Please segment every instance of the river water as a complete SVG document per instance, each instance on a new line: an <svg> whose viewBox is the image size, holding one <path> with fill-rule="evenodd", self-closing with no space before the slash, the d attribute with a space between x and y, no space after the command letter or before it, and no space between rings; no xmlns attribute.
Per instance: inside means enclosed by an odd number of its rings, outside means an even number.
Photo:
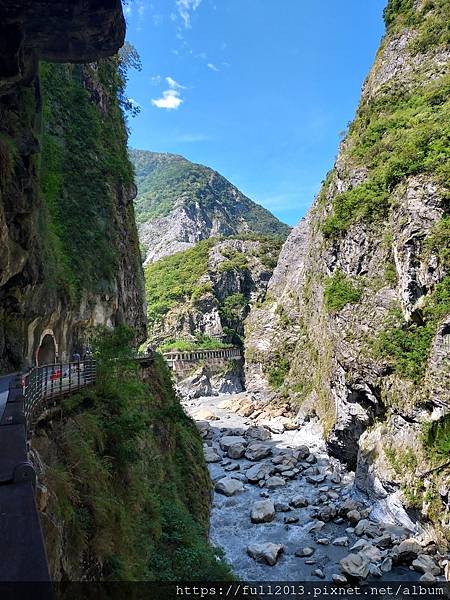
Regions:
<svg viewBox="0 0 450 600"><path fill-rule="evenodd" d="M215 451L218 462L209 462L210 475L214 483L227 478L233 478L243 482L243 490L230 496L214 491L210 528L210 540L213 545L223 548L226 560L239 578L250 581L274 581L331 580L334 575L343 575L338 562L350 553L353 545L361 539L373 544L371 536L357 534L350 522L339 513L329 520L316 516L326 506L339 508L349 498L366 504L361 508L363 516L382 524L380 535L389 533L397 543L421 532L397 506L393 513L388 504L373 506L354 490L352 473L347 472L343 465L327 453L319 424L311 422L297 430L272 433L267 441L250 440L270 447L271 454L257 461L250 461L244 456L237 459L229 458L221 445L221 440L227 433L245 435L248 428L256 423L224 407L230 400L230 396L193 399L184 402L184 409L199 422L202 429L209 430L204 440L207 452ZM282 454L289 453L302 446L307 446L312 454L298 467L304 470L274 489L267 489L267 477L259 483L249 483L245 471L256 464L267 464L267 469L275 467ZM384 558L389 558L391 550L382 548L378 557L378 570L369 575L369 579L388 580L417 580L422 574L408 565L397 565L383 573L379 567ZM271 566L264 561L260 562L249 556L247 549L250 544L265 544L269 542L282 545L283 549L275 565ZM265 499L272 500L277 510L271 522L253 523L249 515L254 503ZM306 499L308 506L296 508L287 505L300 494ZM312 556L300 557L294 554L304 547L313 550ZM205 422L205 409L217 418ZM306 473L314 475L319 482L307 481ZM278 477L283 473L272 473Z"/></svg>

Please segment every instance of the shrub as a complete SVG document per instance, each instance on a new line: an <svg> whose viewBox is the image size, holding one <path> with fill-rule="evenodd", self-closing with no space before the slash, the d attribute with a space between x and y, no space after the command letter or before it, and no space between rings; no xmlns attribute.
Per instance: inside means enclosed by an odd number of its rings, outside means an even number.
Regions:
<svg viewBox="0 0 450 600"><path fill-rule="evenodd" d="M325 281L324 294L324 298L326 309L332 312L336 312L340 310L349 303L357 303L361 300L362 293L359 288L354 286L352 282L342 271L338 269Z"/></svg>
<svg viewBox="0 0 450 600"><path fill-rule="evenodd" d="M206 288L199 289L198 281L208 270L209 251L216 241L213 237L199 242L194 247L163 258L154 263L147 266L145 270L145 282L148 320L150 327L179 302L191 299L197 300Z"/></svg>
<svg viewBox="0 0 450 600"><path fill-rule="evenodd" d="M437 286L426 300L422 310L422 318L420 323L412 322L404 323L402 314L399 309L392 311L389 316L386 329L381 332L374 341L374 351L377 356L389 358L394 371L418 384L423 377L430 351L431 343L435 336L440 319L450 312L450 276L446 276Z"/></svg>
<svg viewBox="0 0 450 600"><path fill-rule="evenodd" d="M428 424L424 429L423 438L424 447L431 458L436 458L441 460L444 458L450 458L450 416L446 415L441 419Z"/></svg>

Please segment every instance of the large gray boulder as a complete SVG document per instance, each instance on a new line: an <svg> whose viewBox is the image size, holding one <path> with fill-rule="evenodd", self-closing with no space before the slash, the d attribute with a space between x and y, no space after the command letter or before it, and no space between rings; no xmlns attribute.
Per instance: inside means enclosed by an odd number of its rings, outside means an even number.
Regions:
<svg viewBox="0 0 450 600"><path fill-rule="evenodd" d="M243 457L245 452L245 446L241 443L231 445L228 449L227 452L228 457L234 459L239 459Z"/></svg>
<svg viewBox="0 0 450 600"><path fill-rule="evenodd" d="M271 438L271 434L265 427L259 426L252 426L247 429L245 434L247 438L250 438L261 441L266 441Z"/></svg>
<svg viewBox="0 0 450 600"><path fill-rule="evenodd" d="M247 478L250 483L257 483L263 479L271 473L272 467L266 463L262 463L260 464L256 464L249 468L245 473Z"/></svg>
<svg viewBox="0 0 450 600"><path fill-rule="evenodd" d="M265 542L267 543L251 544L247 547L247 551L248 555L258 562L262 562L272 566L276 564L279 557L285 548L280 544L275 544L271 542Z"/></svg>
<svg viewBox="0 0 450 600"><path fill-rule="evenodd" d="M360 579L366 579L369 574L369 570L370 562L366 557L359 554L350 554L342 559L341 558L340 565L341 569L344 574L350 577Z"/></svg>
<svg viewBox="0 0 450 600"><path fill-rule="evenodd" d="M253 506L251 512L251 521L254 523L263 523L272 521L275 516L275 508L273 502L270 500L262 500L256 502Z"/></svg>
<svg viewBox="0 0 450 600"><path fill-rule="evenodd" d="M226 496L232 496L244 490L244 486L242 482L230 477L225 477L217 482L215 486L215 491Z"/></svg>
<svg viewBox="0 0 450 600"><path fill-rule="evenodd" d="M229 448L234 445L238 444L242 444L243 446L247 446L247 442L244 437L237 435L225 435L220 438L219 442L220 446L224 451L228 451Z"/></svg>
<svg viewBox="0 0 450 600"><path fill-rule="evenodd" d="M209 446L205 446L204 451L205 461L208 463L213 463L220 462L221 458L213 448Z"/></svg>
<svg viewBox="0 0 450 600"><path fill-rule="evenodd" d="M441 569L429 555L421 555L416 559L412 563L413 568L417 571L424 574L428 573L434 576L440 574Z"/></svg>
<svg viewBox="0 0 450 600"><path fill-rule="evenodd" d="M247 448L245 454L246 458L252 461L257 461L267 457L273 453L271 447L260 443L251 443Z"/></svg>

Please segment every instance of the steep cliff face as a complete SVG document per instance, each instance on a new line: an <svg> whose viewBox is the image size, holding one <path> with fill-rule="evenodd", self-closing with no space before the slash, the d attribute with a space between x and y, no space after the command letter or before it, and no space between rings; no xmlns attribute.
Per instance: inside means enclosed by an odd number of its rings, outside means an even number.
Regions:
<svg viewBox="0 0 450 600"><path fill-rule="evenodd" d="M449 78L448 69L449 52L440 24L449 21L449 5L447 1L419 2L390 0L385 12L387 32L363 89L360 105L334 166L307 216L298 224L284 245L263 306L252 310L246 325L247 386L252 390L283 400L302 415L317 413L323 422L331 451L355 468L358 462L358 485L367 491L381 495L415 477L438 458L429 449L437 440L425 442L422 433L425 424L449 411L450 315L448 167ZM425 496L409 489L411 503L427 512ZM390 457L403 455L411 450L418 460L400 460L396 473Z"/></svg>
<svg viewBox="0 0 450 600"><path fill-rule="evenodd" d="M41 78L37 73L37 59L43 55L58 61L71 60L81 61L109 54L123 42L124 29L120 3L99 3L94 7L74 3L69 12L42 5L41 13L35 13L32 6L16 17L23 30L17 41L15 86L10 79L0 98L0 234L2 243L0 253L0 368L7 371L35 361L40 344L46 334L53 338L54 352L64 359L83 338L83 331L90 325L127 323L135 328L139 340L145 335L143 308L143 280L137 252L138 244L132 202L135 192L126 151L126 132L118 98L122 84L116 58L85 66L41 64ZM77 29L69 19L71 15L81 23L90 17L91 27ZM47 13L54 29L38 28ZM102 46L103 33L99 33L103 17L107 35ZM57 52L55 35L57 31L63 41ZM12 7L5 19L13 16Z"/></svg>
<svg viewBox="0 0 450 600"><path fill-rule="evenodd" d="M268 211L250 200L220 174L205 166L192 163L181 156L137 150L130 150L130 157L135 168L138 193L135 203L140 239L146 264L191 247L201 240L216 236L242 236L250 233L283 238L288 235L290 228L281 222Z"/></svg>

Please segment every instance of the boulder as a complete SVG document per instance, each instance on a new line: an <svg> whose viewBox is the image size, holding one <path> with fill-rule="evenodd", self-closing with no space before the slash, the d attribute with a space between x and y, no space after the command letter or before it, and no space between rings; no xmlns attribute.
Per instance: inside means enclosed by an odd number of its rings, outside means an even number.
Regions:
<svg viewBox="0 0 450 600"><path fill-rule="evenodd" d="M271 433L265 428L261 426L252 426L247 429L245 435L246 437L261 441L268 441L271 437Z"/></svg>
<svg viewBox="0 0 450 600"><path fill-rule="evenodd" d="M325 575L321 568L320 570L319 568L313 571L313 575L317 576L319 578L324 579L325 577Z"/></svg>
<svg viewBox="0 0 450 600"><path fill-rule="evenodd" d="M266 463L261 463L263 464L258 464L254 465L247 470L245 474L247 478L250 483L257 483L262 480L267 476L269 476L272 470L271 466Z"/></svg>
<svg viewBox="0 0 450 600"><path fill-rule="evenodd" d="M294 450L293 455L296 459L300 461L305 460L310 456L310 451L308 447L304 445L298 447Z"/></svg>
<svg viewBox="0 0 450 600"><path fill-rule="evenodd" d="M262 500L256 502L253 506L251 512L251 521L254 523L263 523L272 521L275 516L275 508L273 502L270 500Z"/></svg>
<svg viewBox="0 0 450 600"><path fill-rule="evenodd" d="M300 549L295 552L295 556L300 557L309 557L313 555L315 551L315 549L310 547L305 547Z"/></svg>
<svg viewBox="0 0 450 600"><path fill-rule="evenodd" d="M349 541L348 537L344 536L336 538L335 538L332 543L336 546L347 546L349 542Z"/></svg>
<svg viewBox="0 0 450 600"><path fill-rule="evenodd" d="M392 569L392 560L390 557L386 557L382 562L380 566L381 571L385 573L390 572Z"/></svg>
<svg viewBox="0 0 450 600"><path fill-rule="evenodd" d="M280 544L275 544L271 542L267 542L265 543L251 544L247 547L247 551L248 555L258 562L262 562L272 566L276 564L279 557L285 548Z"/></svg>
<svg viewBox="0 0 450 600"><path fill-rule="evenodd" d="M373 563L377 563L382 562L383 556L380 550L376 547L370 544L368 544L358 553L362 556L366 558Z"/></svg>
<svg viewBox="0 0 450 600"><path fill-rule="evenodd" d="M244 417L248 417L254 412L255 408L253 402L247 399L245 399L240 402L236 412L240 415Z"/></svg>
<svg viewBox="0 0 450 600"><path fill-rule="evenodd" d="M252 461L257 461L267 457L272 453L271 447L260 443L251 443L247 448L245 454L246 458Z"/></svg>
<svg viewBox="0 0 450 600"><path fill-rule="evenodd" d="M201 437L204 438L211 437L212 431L212 429L210 423L206 421L196 421L196 425Z"/></svg>
<svg viewBox="0 0 450 600"><path fill-rule="evenodd" d="M291 524L298 523L299 521L299 517L295 516L289 516L284 518L284 523L287 524Z"/></svg>
<svg viewBox="0 0 450 600"><path fill-rule="evenodd" d="M333 574L331 578L333 582L340 585L344 585L348 582L347 578L343 575L339 574Z"/></svg>
<svg viewBox="0 0 450 600"><path fill-rule="evenodd" d="M331 505L327 505L322 508L319 512L317 516L317 518L318 518L323 521L328 522L336 516L337 512L335 508Z"/></svg>
<svg viewBox="0 0 450 600"><path fill-rule="evenodd" d="M245 446L241 443L230 445L227 451L227 456L230 458L235 459L239 459L243 457L245 453Z"/></svg>
<svg viewBox="0 0 450 600"><path fill-rule="evenodd" d="M436 577L430 573L426 573L420 577L419 581L427 583L432 583L436 582Z"/></svg>
<svg viewBox="0 0 450 600"><path fill-rule="evenodd" d="M320 474L316 475L308 475L306 478L307 482L310 483L314 485L316 485L323 482L326 478L325 474Z"/></svg>
<svg viewBox="0 0 450 600"><path fill-rule="evenodd" d="M304 496L298 495L292 498L289 502L290 506L294 508L298 508L307 507L309 503L307 499Z"/></svg>
<svg viewBox="0 0 450 600"><path fill-rule="evenodd" d="M441 569L429 555L421 555L416 559L412 562L413 569L417 571L424 574L429 573L434 576L440 574Z"/></svg>
<svg viewBox="0 0 450 600"><path fill-rule="evenodd" d="M347 518L352 525L356 525L361 519L361 515L359 511L357 510L352 510L347 513Z"/></svg>
<svg viewBox="0 0 450 600"><path fill-rule="evenodd" d="M230 472L236 471L240 470L240 464L238 463L234 463L225 467L225 471Z"/></svg>
<svg viewBox="0 0 450 600"><path fill-rule="evenodd" d="M367 519L363 519L359 521L355 528L355 534L359 536L365 535L369 537L375 538L380 536L380 531L379 527Z"/></svg>
<svg viewBox="0 0 450 600"><path fill-rule="evenodd" d="M206 446L204 449L205 462L209 463L213 463L220 462L221 458L212 447Z"/></svg>
<svg viewBox="0 0 450 600"><path fill-rule="evenodd" d="M225 451L227 451L229 447L237 444L241 444L246 447L247 443L247 442L244 437L237 435L225 435L220 438L219 443L221 448Z"/></svg>
<svg viewBox="0 0 450 600"><path fill-rule="evenodd" d="M397 562L402 563L410 563L418 557L422 550L421 545L416 541L412 537L401 542L399 546L396 549L396 556Z"/></svg>
<svg viewBox="0 0 450 600"><path fill-rule="evenodd" d="M287 512L291 510L290 506L286 503L281 501L278 501L274 504L276 512Z"/></svg>
<svg viewBox="0 0 450 600"><path fill-rule="evenodd" d="M276 476L270 476L266 481L266 487L269 489L275 489L284 486L286 482L284 478Z"/></svg>
<svg viewBox="0 0 450 600"><path fill-rule="evenodd" d="M225 477L217 482L215 486L215 491L226 496L232 496L237 493L244 491L244 486L242 482L236 479L229 477Z"/></svg>
<svg viewBox="0 0 450 600"><path fill-rule="evenodd" d="M340 565L341 569L344 574L352 578L362 579L366 579L369 574L369 567L370 563L368 559L360 554L350 554L342 559L341 558Z"/></svg>
<svg viewBox="0 0 450 600"><path fill-rule="evenodd" d="M203 421L207 421L218 420L219 418L210 408L204 407L200 409L194 414L194 418L197 420Z"/></svg>

